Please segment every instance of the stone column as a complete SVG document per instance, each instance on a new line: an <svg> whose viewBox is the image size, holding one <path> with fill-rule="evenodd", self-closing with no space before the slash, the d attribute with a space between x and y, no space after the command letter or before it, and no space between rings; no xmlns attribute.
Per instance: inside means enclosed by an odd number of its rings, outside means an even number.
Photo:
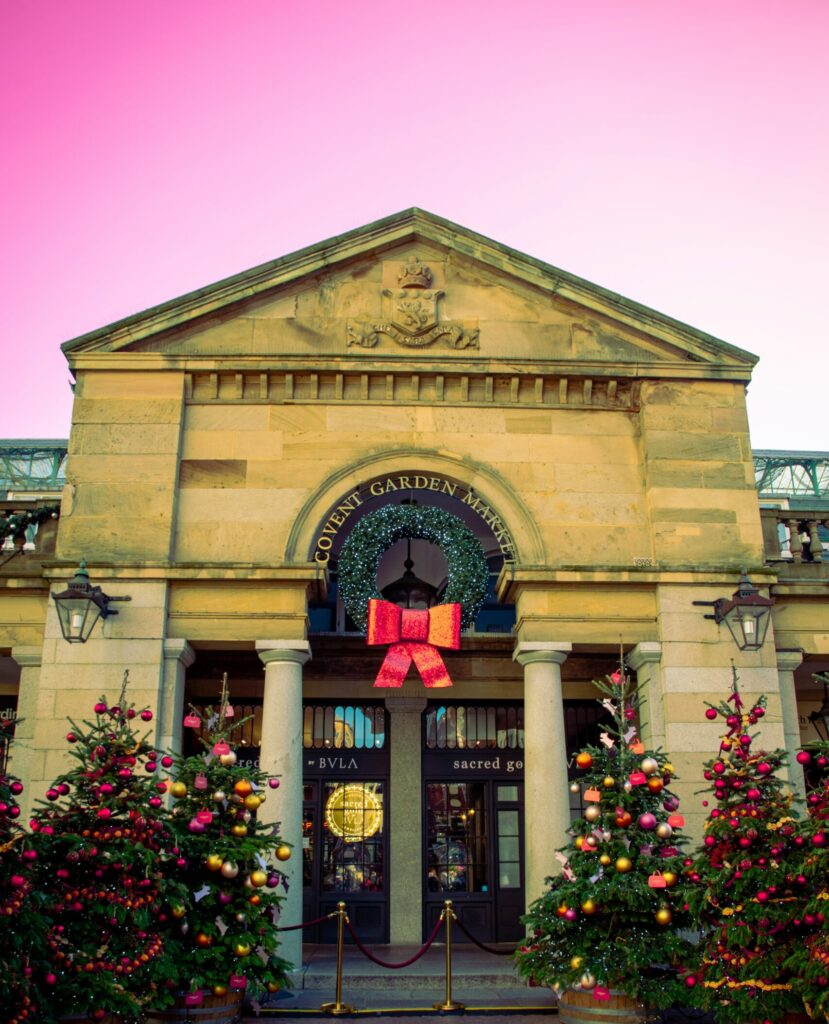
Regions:
<svg viewBox="0 0 829 1024"><path fill-rule="evenodd" d="M299 924L302 919L302 838L303 764L302 667L311 657L310 645L304 640L256 640L256 649L265 667L260 758L261 770L271 776L280 776L280 788L267 791L267 799L259 816L266 822L280 822L280 836L294 849L291 858L279 866L287 877L289 889L282 905L280 921L283 925ZM302 965L302 930L283 933L279 953L299 971Z"/></svg>
<svg viewBox="0 0 829 1024"><path fill-rule="evenodd" d="M21 820L28 820L35 799L41 797L44 793L33 794L30 780L42 778L44 764L44 754L33 750L33 739L38 710L39 681L42 652L40 646L14 646L11 652L12 658L20 668L15 734L9 761L9 770L17 774L25 787L20 801L21 811ZM53 708L49 707L49 714L53 714Z"/></svg>
<svg viewBox="0 0 829 1024"><path fill-rule="evenodd" d="M653 749L664 748L666 743L662 672L661 668L662 648L660 643L653 641L643 641L636 645L626 657L627 664L637 675L637 680L641 687L646 703L642 710L641 719L641 738L646 747Z"/></svg>
<svg viewBox="0 0 829 1024"><path fill-rule="evenodd" d="M163 654L164 660L157 712L157 746L163 750L169 749L181 754L182 748L185 679L186 669L192 665L195 659L195 652L189 643L182 639L164 639L163 644Z"/></svg>
<svg viewBox="0 0 829 1024"><path fill-rule="evenodd" d="M568 771L561 674L561 668L573 644L557 642L520 642L515 649L514 658L524 669L524 735L525 757L524 789L525 821L525 878L527 907L544 892L544 879L559 869L553 853L565 844L570 820Z"/></svg>
<svg viewBox="0 0 829 1024"><path fill-rule="evenodd" d="M794 680L794 673L803 660L802 650L777 650L776 652L785 747L788 754L788 782L797 796L805 797L805 780L802 766L794 759L801 746L799 720Z"/></svg>
<svg viewBox="0 0 829 1024"><path fill-rule="evenodd" d="M389 804L386 804L387 821L393 820L394 824L389 837L390 864L386 883L389 887L390 943L419 945L422 938L422 895L423 889L421 764L422 760L421 717L427 703L425 697L390 696L385 698L385 706L390 715L390 795L393 801L393 815L388 818Z"/></svg>

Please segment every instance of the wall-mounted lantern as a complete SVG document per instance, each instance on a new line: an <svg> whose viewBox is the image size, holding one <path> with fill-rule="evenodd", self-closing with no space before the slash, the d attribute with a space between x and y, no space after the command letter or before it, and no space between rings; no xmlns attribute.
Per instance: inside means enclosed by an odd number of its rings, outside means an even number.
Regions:
<svg viewBox="0 0 829 1024"><path fill-rule="evenodd" d="M91 585L85 561L81 561L78 570L65 591L53 595L56 606L61 631L65 640L70 643L85 643L99 618L105 619L119 613L109 607L109 603L129 601L131 597L110 597L103 592L101 587Z"/></svg>
<svg viewBox="0 0 829 1024"><path fill-rule="evenodd" d="M743 570L738 588L730 598L720 598L712 602L695 601L693 605L702 605L713 607L714 612L704 617L714 620L717 624L726 623L736 644L741 651L756 651L762 649L770 620L770 609L774 603L774 599L761 597L757 588L750 583L746 570Z"/></svg>

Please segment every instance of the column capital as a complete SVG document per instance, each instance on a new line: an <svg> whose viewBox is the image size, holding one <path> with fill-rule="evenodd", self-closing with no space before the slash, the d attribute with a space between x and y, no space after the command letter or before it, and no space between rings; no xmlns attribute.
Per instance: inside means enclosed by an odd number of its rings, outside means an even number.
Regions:
<svg viewBox="0 0 829 1024"><path fill-rule="evenodd" d="M541 662L562 665L572 650L572 643L555 641L531 641L518 643L513 653L513 659L523 666Z"/></svg>
<svg viewBox="0 0 829 1024"><path fill-rule="evenodd" d="M263 664L267 665L276 662L290 662L303 665L312 657L310 645L306 640L256 640L255 648Z"/></svg>
<svg viewBox="0 0 829 1024"><path fill-rule="evenodd" d="M778 649L776 653L777 666L778 670L794 672L801 664L803 660L803 651L800 649L790 649L786 650Z"/></svg>
<svg viewBox="0 0 829 1024"><path fill-rule="evenodd" d="M178 660L186 668L190 667L195 660L196 652L186 639L171 638L163 640L163 655L166 660Z"/></svg>
<svg viewBox="0 0 829 1024"><path fill-rule="evenodd" d="M41 666L42 661L42 648L38 646L14 646L11 651L11 657L21 668Z"/></svg>
<svg viewBox="0 0 829 1024"><path fill-rule="evenodd" d="M659 642L653 641L642 641L634 646L625 659L630 667L633 671L638 671L643 665L651 663L659 663L662 658L662 646Z"/></svg>
<svg viewBox="0 0 829 1024"><path fill-rule="evenodd" d="M387 696L384 700L385 708L390 714L399 713L421 714L427 706L427 697L401 696Z"/></svg>

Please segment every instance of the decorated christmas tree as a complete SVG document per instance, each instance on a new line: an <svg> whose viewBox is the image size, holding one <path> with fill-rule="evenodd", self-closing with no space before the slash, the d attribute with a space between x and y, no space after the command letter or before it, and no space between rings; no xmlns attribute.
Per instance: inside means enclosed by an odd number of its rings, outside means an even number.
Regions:
<svg viewBox="0 0 829 1024"><path fill-rule="evenodd" d="M91 1020L103 1020L114 1014L124 1021L137 1019L155 984L167 974L160 928L164 917L159 887L161 865L172 842L161 819L163 804L153 779L159 756L135 727L152 719L150 709L137 710L125 700L127 675L118 701L112 705L103 697L94 706L94 720L71 721L67 738L74 763L50 787L31 824L36 883L49 923L47 938L49 962L44 975L36 980L44 987L44 1008L37 1021L77 1014Z"/></svg>
<svg viewBox="0 0 829 1024"><path fill-rule="evenodd" d="M284 985L289 964L277 955L278 937L276 923L281 897L278 891L288 883L277 865L291 856L291 849L280 840L275 825L264 825L257 812L279 780L265 776L258 768L240 766L232 749L233 735L248 719L236 721L224 678L220 704L200 711L192 707L183 724L198 730L204 753L163 759L170 768L170 789L177 854L173 877L183 885L184 896L171 907L170 942L175 949L174 968L171 976L188 1006L200 1006L206 995L223 996L234 990L255 997Z"/></svg>
<svg viewBox="0 0 829 1024"><path fill-rule="evenodd" d="M765 714L765 696L745 704L740 694L735 670L731 695L717 706L709 704L705 713L710 721L722 720L724 731L718 756L705 765L704 778L711 783L714 804L707 817L702 848L688 868L689 879L695 884L688 902L706 933L699 949L697 968L687 976L690 998L701 1008L716 1011L719 1024L742 1024L746 1021L780 1021L786 1012L802 1009L784 964L796 944L803 941L812 929L803 922L802 910L806 884L797 819L792 808L792 797L779 775L786 762L786 751L752 749L756 736L750 730Z"/></svg>
<svg viewBox="0 0 829 1024"><path fill-rule="evenodd" d="M811 783L807 795L806 814L799 831L804 858L802 873L806 879L806 891L805 902L801 909L803 925L812 931L803 942L795 944L791 955L783 967L791 973L793 988L802 999L808 1015L818 1020L829 1020L829 742L814 743L798 754L798 760L803 764Z"/></svg>
<svg viewBox="0 0 829 1024"><path fill-rule="evenodd" d="M0 1002L9 1024L24 1024L38 1019L39 1000L33 977L42 965L46 950L46 927L31 878L34 856L21 825L19 799L24 789L19 779L6 770L14 721L0 721Z"/></svg>
<svg viewBox="0 0 829 1024"><path fill-rule="evenodd" d="M642 702L637 685L622 670L595 684L613 721L597 746L589 746L576 754L579 782L575 783L586 805L583 815L572 823L569 844L557 854L563 868L527 914L528 943L517 955L520 973L560 990L582 989L601 1002L609 999L613 989L652 1007L669 1006L683 995L683 987L671 967L686 959L690 948L677 929L687 924L681 854L683 817L678 813L679 800L668 788L674 771L663 751L647 751L637 736L636 720Z"/></svg>

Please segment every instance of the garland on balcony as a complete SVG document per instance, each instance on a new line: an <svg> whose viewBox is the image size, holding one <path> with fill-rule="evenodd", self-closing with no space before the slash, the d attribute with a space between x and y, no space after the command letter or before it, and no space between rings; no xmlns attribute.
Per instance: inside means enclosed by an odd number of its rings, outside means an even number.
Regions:
<svg viewBox="0 0 829 1024"><path fill-rule="evenodd" d="M0 517L0 544L7 539L25 535L27 529L33 525L39 525L49 519L55 519L59 518L60 504L51 505L26 511L10 513Z"/></svg>
<svg viewBox="0 0 829 1024"><path fill-rule="evenodd" d="M448 580L443 597L444 603L459 603L462 609L461 628L471 627L487 593L489 573L483 549L472 531L457 517L439 508L407 504L386 506L363 517L352 531L343 546L338 563L339 589L346 609L355 623L363 630L366 626L369 598L381 598L376 581L378 568L383 555L394 543L404 539L424 539L438 546L446 557Z"/></svg>

